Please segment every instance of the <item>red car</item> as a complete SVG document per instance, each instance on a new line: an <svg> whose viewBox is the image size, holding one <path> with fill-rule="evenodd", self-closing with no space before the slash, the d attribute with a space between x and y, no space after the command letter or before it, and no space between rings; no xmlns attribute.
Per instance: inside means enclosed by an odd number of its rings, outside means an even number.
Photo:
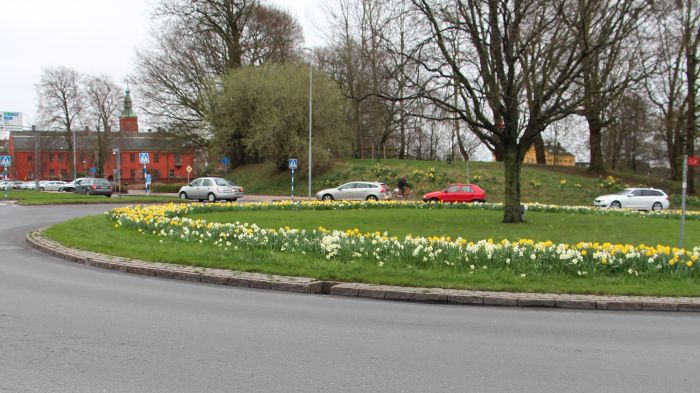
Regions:
<svg viewBox="0 0 700 393"><path fill-rule="evenodd" d="M462 184L458 183L448 185L445 189L425 194L422 199L423 201L444 202L486 202L486 192L478 186L474 184Z"/></svg>

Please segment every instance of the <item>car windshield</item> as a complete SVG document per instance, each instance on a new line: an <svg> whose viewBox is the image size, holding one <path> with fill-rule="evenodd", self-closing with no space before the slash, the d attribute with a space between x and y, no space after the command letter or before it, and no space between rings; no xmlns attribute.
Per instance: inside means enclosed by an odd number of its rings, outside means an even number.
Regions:
<svg viewBox="0 0 700 393"><path fill-rule="evenodd" d="M632 191L631 189L627 189L620 191L614 194L617 195L626 195Z"/></svg>
<svg viewBox="0 0 700 393"><path fill-rule="evenodd" d="M108 181L105 179L95 179L94 182L95 184L100 185L110 185L109 181Z"/></svg>

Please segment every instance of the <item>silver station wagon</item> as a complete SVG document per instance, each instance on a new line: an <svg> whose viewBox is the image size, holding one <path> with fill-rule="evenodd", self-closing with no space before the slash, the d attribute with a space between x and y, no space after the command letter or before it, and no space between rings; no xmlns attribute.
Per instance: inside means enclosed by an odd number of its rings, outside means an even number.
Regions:
<svg viewBox="0 0 700 393"><path fill-rule="evenodd" d="M354 181L342 185L336 188L330 188L319 191L316 195L317 199L326 201L333 200L382 200L391 198L391 194L386 184L378 182L366 181Z"/></svg>
<svg viewBox="0 0 700 393"><path fill-rule="evenodd" d="M225 179L217 177L204 177L195 179L187 185L181 187L178 193L180 199L185 200L192 199L196 200L214 202L218 200L227 200L234 201L244 196L244 188L236 185Z"/></svg>

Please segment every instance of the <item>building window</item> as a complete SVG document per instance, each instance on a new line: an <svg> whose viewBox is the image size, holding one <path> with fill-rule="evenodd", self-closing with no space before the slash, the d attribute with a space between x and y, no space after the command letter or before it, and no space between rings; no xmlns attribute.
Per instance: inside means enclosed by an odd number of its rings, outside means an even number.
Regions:
<svg viewBox="0 0 700 393"><path fill-rule="evenodd" d="M154 153L154 160L153 158L154 163L159 163L159 153Z"/></svg>
<svg viewBox="0 0 700 393"><path fill-rule="evenodd" d="M64 179L68 178L67 171L66 169L61 169L61 178Z"/></svg>
<svg viewBox="0 0 700 393"><path fill-rule="evenodd" d="M58 153L58 161L61 162L63 161L63 153Z"/></svg>
<svg viewBox="0 0 700 393"><path fill-rule="evenodd" d="M135 153L130 153L130 162L133 163L136 161Z"/></svg>
<svg viewBox="0 0 700 393"><path fill-rule="evenodd" d="M155 180L160 178L159 170L158 169L154 169L151 171L152 179L154 179ZM157 157L157 155L154 156Z"/></svg>
<svg viewBox="0 0 700 393"><path fill-rule="evenodd" d="M174 178L175 176L175 170L173 169L169 169L169 176L170 178Z"/></svg>
<svg viewBox="0 0 700 393"><path fill-rule="evenodd" d="M54 160L54 153L49 153L49 162L53 162Z"/></svg>
<svg viewBox="0 0 700 393"><path fill-rule="evenodd" d="M27 157L27 161L31 161L33 160L33 156L32 155L28 155Z"/></svg>
<svg viewBox="0 0 700 393"><path fill-rule="evenodd" d="M50 180L54 180L53 179L55 176L55 170L50 168L49 173Z"/></svg>
<svg viewBox="0 0 700 393"><path fill-rule="evenodd" d="M175 165L178 166L182 166L182 155L180 153L176 153L175 156Z"/></svg>
<svg viewBox="0 0 700 393"><path fill-rule="evenodd" d="M130 172L130 177L131 179L135 179L136 178L136 174L135 169L131 169Z"/></svg>

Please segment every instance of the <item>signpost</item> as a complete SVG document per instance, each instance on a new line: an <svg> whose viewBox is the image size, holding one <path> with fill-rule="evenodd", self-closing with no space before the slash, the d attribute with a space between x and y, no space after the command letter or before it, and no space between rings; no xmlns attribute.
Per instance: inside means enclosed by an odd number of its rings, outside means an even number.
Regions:
<svg viewBox="0 0 700 393"><path fill-rule="evenodd" d="M139 161L143 166L145 191L148 196L149 188L149 184L147 181L147 165L148 165L150 161L148 152L140 152L139 155Z"/></svg>
<svg viewBox="0 0 700 393"><path fill-rule="evenodd" d="M5 156L0 156L0 165L4 167L4 180L7 180L8 171L8 167L11 167L12 163L12 158L11 156L3 155ZM4 190L4 198L7 199L8 197L8 190L9 186L5 185Z"/></svg>
<svg viewBox="0 0 700 393"><path fill-rule="evenodd" d="M298 161L296 158L292 158L288 160L288 165L291 170L291 197L293 201L294 195L294 179L295 169L297 169L298 165Z"/></svg>
<svg viewBox="0 0 700 393"><path fill-rule="evenodd" d="M189 164L186 168L187 176L187 181L188 185L190 181L189 179L190 177L190 173L191 173L193 169Z"/></svg>
<svg viewBox="0 0 700 393"><path fill-rule="evenodd" d="M224 156L222 159L222 163L224 166L225 175L227 175L228 166L231 164L231 158L227 156Z"/></svg>

